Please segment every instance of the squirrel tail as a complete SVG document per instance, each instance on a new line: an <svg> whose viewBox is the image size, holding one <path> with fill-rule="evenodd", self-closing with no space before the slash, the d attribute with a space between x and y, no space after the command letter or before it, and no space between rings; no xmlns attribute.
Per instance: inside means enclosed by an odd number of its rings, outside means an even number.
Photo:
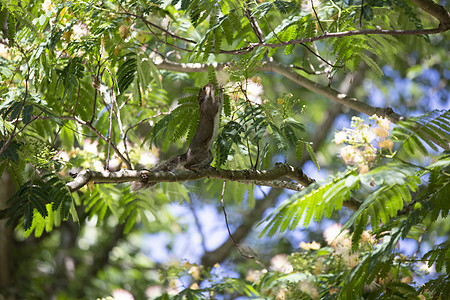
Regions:
<svg viewBox="0 0 450 300"><path fill-rule="evenodd" d="M171 158L158 164L154 167L149 170L149 171L153 173L158 172L168 172L175 169L179 166L185 163L187 158L187 154L186 153ZM155 182L139 181L135 181L131 183L131 190L133 191L137 191L141 189L150 188L157 184Z"/></svg>

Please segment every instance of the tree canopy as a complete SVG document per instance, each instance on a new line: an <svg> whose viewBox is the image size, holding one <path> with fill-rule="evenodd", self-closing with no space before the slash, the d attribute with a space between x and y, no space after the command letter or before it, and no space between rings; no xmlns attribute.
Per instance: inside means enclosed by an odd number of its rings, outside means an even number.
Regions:
<svg viewBox="0 0 450 300"><path fill-rule="evenodd" d="M10 299L87 299L112 297L116 299L366 299L444 299L450 291L450 252L448 215L450 208L450 143L449 42L450 16L445 1L420 0L274 1L193 0L151 1L0 1L0 178L0 296ZM166 172L151 172L151 166L185 152L196 131L200 116L198 93L208 81L223 90L224 96L218 136L212 147L214 160L210 166L194 171L180 168ZM157 182L153 188L136 191L129 187L132 182ZM156 258L162 248L164 259Z"/></svg>

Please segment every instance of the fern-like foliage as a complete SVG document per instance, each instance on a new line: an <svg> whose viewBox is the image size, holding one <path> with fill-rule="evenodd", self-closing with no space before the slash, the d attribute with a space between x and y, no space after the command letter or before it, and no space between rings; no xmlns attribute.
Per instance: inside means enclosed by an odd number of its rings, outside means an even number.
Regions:
<svg viewBox="0 0 450 300"><path fill-rule="evenodd" d="M351 171L321 186L316 184L293 196L279 207L266 218L268 222L262 233L272 235L276 232L283 232L288 229L292 230L296 228L303 219L303 226L308 226L314 215L314 221L319 221L324 217L330 217L334 210L340 210L345 200L360 199L362 195L367 195L356 212L352 215L343 227L345 229L355 225L359 232L366 227L369 217L373 229L377 229L380 224L387 224L391 218L395 217L398 211L403 209L405 205L410 202L412 198L411 193L415 192L421 182L420 176L423 175L421 171L417 172L412 166L405 164L391 164L374 169L366 174L361 174ZM359 241L355 237L354 246Z"/></svg>
<svg viewBox="0 0 450 300"><path fill-rule="evenodd" d="M445 299L450 293L450 275L441 275L437 278L431 280L425 283L420 289L420 291L424 292L428 291L429 292L433 295L431 299L436 300L441 299Z"/></svg>
<svg viewBox="0 0 450 300"><path fill-rule="evenodd" d="M29 230L32 227L34 218L38 214L44 219L50 216L47 205L50 204L53 211L54 212L58 211L59 218L62 220L67 220L73 201L72 195L64 181L60 179L57 175L49 174L26 182L20 186L19 190L6 202L11 205L7 211L8 222L5 224L10 225L19 217L23 215L23 226L25 230Z"/></svg>
<svg viewBox="0 0 450 300"><path fill-rule="evenodd" d="M198 96L199 89L195 89L196 93L184 98L178 100L178 106L167 115L165 116L156 123L147 137L151 144L157 144L160 140L165 139L172 142L180 139L188 133L189 138L192 138L197 126L200 115L199 111Z"/></svg>
<svg viewBox="0 0 450 300"><path fill-rule="evenodd" d="M147 232L151 233L159 231L162 228L154 225L160 222L158 215L162 213L156 209L161 209L161 203L167 203L177 201L171 198L172 195L183 195L186 200L188 198L187 189L182 185L171 184L172 190L158 193L154 191L147 190L141 193L132 193L129 186L95 185L89 194L84 194L81 200L88 218L96 217L97 225L104 223L110 217L116 219L120 224L124 224L124 233L130 232L136 224L140 224L144 226ZM151 192L152 197L148 197Z"/></svg>
<svg viewBox="0 0 450 300"><path fill-rule="evenodd" d="M376 246L374 250L364 255L359 263L350 273L343 282L345 282L340 292L340 296L343 299L352 299L359 295L362 295L362 287L364 284L368 284L374 280L377 275L382 277L391 269L394 256L393 251L397 244L401 236L402 231L398 228L394 228L390 235L384 236L382 242Z"/></svg>
<svg viewBox="0 0 450 300"><path fill-rule="evenodd" d="M436 246L436 248L428 252L424 255L422 259L424 260L428 260L428 266L430 267L434 264L437 272L440 272L444 270L448 275L450 272L450 242L446 240L446 242Z"/></svg>
<svg viewBox="0 0 450 300"><path fill-rule="evenodd" d="M303 226L307 227L314 216L314 221L320 221L323 216L330 217L334 210L340 210L344 201L349 199L352 190L358 188L360 178L353 170L346 174L333 180L322 186L314 184L288 199L266 218L269 222L260 234L263 235L267 233L270 236L277 232L284 233L287 229L294 230L298 225L303 218Z"/></svg>
<svg viewBox="0 0 450 300"><path fill-rule="evenodd" d="M67 64L62 70L58 72L58 80L61 80L57 83L62 83L64 88L64 92L61 100L64 101L65 97L72 98L74 91L78 89L78 83L81 78L84 74L83 74L85 69L81 57L75 57L67 63Z"/></svg>
<svg viewBox="0 0 450 300"><path fill-rule="evenodd" d="M409 155L413 155L418 151L423 155L428 155L430 149L435 151L439 151L439 147L447 150L450 149L450 110L443 111L437 110L420 117L414 118L408 118L407 120L400 122L398 127L394 128L392 134L393 141L401 142L401 146L397 151L397 153L404 149Z"/></svg>
<svg viewBox="0 0 450 300"><path fill-rule="evenodd" d="M237 118L226 123L218 136L215 148L217 153L217 161L218 165L224 164L228 156L234 154L233 144L238 148L246 148L247 152L251 154L255 153L258 164L256 167L261 167L267 155L277 150L286 156L289 148L296 146L299 140L298 133L304 130L303 124L293 119L288 115L292 104L287 104L281 107L277 107L261 105L254 103L250 104L244 102L244 108L240 110L236 111ZM279 117L282 116L281 122Z"/></svg>
<svg viewBox="0 0 450 300"><path fill-rule="evenodd" d="M132 85L132 92L136 99L142 100L142 94L148 87L151 82L155 82L161 89L161 84L159 71L153 61L145 53L139 52L130 52L121 57L121 62L116 75L117 79L118 91L121 95Z"/></svg>

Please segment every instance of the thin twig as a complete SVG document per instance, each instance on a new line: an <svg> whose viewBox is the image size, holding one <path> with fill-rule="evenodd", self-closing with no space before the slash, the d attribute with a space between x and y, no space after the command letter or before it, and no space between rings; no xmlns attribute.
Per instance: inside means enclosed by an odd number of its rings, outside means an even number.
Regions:
<svg viewBox="0 0 450 300"><path fill-rule="evenodd" d="M328 65L334 68L342 68L345 66L341 65L343 66L334 65L330 63L323 58L317 53L311 49L304 43L299 43L303 46L318 58Z"/></svg>
<svg viewBox="0 0 450 300"><path fill-rule="evenodd" d="M311 2L311 6L317 20L320 28L323 34L324 33L325 33L324 29L323 28L320 20L314 6L313 1L315 0L310 0Z"/></svg>
<svg viewBox="0 0 450 300"><path fill-rule="evenodd" d="M260 145L261 144L257 143L257 148L256 161L254 166L252 163L251 158L251 154L250 149L248 143L248 139L247 141L247 145L249 153L250 161L252 167L257 168L257 166L259 162L260 149ZM248 98L246 90L244 90L241 84L239 84L239 88L240 88L242 93L244 94L246 101L250 107L251 111L252 118L254 119L255 117L253 112L253 108L250 99ZM255 133L257 132L257 128L255 128ZM247 86L247 82L246 80L246 84ZM247 87L246 88L247 90Z"/></svg>
<svg viewBox="0 0 450 300"><path fill-rule="evenodd" d="M260 42L263 42L264 38L263 39L263 34L261 30L254 17L252 16L251 15L250 11L246 5L245 0L243 0L243 5L246 16L249 21L250 25L255 33L255 34Z"/></svg>
<svg viewBox="0 0 450 300"><path fill-rule="evenodd" d="M107 143L109 142L108 138L107 138L96 129L91 123L84 121L81 119L77 117L70 117L66 119L69 119L74 120L78 122L80 124L87 127L88 128L98 137ZM132 167L130 161L123 156L123 155L115 145L115 144L111 142L111 147L114 151L125 164L128 169L132 169Z"/></svg>
<svg viewBox="0 0 450 300"><path fill-rule="evenodd" d="M194 200L191 194L189 194L189 198L190 200L188 204L194 218L195 224L200 235L201 239L201 245L203 249L204 252L206 252L205 236L202 229L197 212L194 205Z"/></svg>
<svg viewBox="0 0 450 300"><path fill-rule="evenodd" d="M109 118L109 130L108 143L108 147L106 160L105 164L107 169L109 170L110 152L111 148L112 130L112 121L113 117L114 105L111 103L109 106L110 111Z"/></svg>
<svg viewBox="0 0 450 300"><path fill-rule="evenodd" d="M364 12L364 0L362 0L361 7L361 11L359 21L360 28L362 31L362 19Z"/></svg>
<svg viewBox="0 0 450 300"><path fill-rule="evenodd" d="M228 233L240 255L245 258L250 259L256 260L256 257L251 255L244 254L239 245L234 238L229 227L229 225L226 211L223 199L224 198L225 188L226 183L224 180L223 185L221 197L221 200L220 200L222 208L224 215L226 226Z"/></svg>
<svg viewBox="0 0 450 300"><path fill-rule="evenodd" d="M291 65L292 68L295 69L300 70L308 74L313 75L322 75L328 73L327 71L312 71L306 70L306 69L295 65Z"/></svg>
<svg viewBox="0 0 450 300"><path fill-rule="evenodd" d="M179 36L175 34L169 30L162 27L147 20L145 17L134 14L130 12L125 12L124 14L135 17L141 20L147 25L149 25L158 29L162 31L173 38L176 39L189 43L194 44L198 43L196 41L192 40Z"/></svg>
<svg viewBox="0 0 450 300"><path fill-rule="evenodd" d="M81 83L79 79L78 81L78 85L77 96L74 108L72 112L72 116L75 116L77 110L80 94L81 87Z"/></svg>
<svg viewBox="0 0 450 300"><path fill-rule="evenodd" d="M96 113L96 108L97 98L99 86L99 79L101 68L100 60L99 59L97 66L97 73L95 76L93 84L94 90L94 98L92 111L92 115L89 123L93 123Z"/></svg>
<svg viewBox="0 0 450 300"><path fill-rule="evenodd" d="M29 84L28 83L30 72L30 68L28 60L28 58L22 48L18 45L17 46L24 56L26 61L27 68L27 72L25 78L25 94L22 100L21 106L17 115L17 119L19 118L25 105L26 100L28 96L28 88ZM8 148L13 139L16 135L16 132L19 122L16 122L12 131L7 141L5 142L0 150L0 155Z"/></svg>

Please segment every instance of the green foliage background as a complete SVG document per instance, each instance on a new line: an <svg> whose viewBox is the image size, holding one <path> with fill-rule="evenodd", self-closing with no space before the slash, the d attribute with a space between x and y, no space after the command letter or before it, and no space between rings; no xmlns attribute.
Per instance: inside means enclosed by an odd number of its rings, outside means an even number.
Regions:
<svg viewBox="0 0 450 300"><path fill-rule="evenodd" d="M120 288L129 291L137 299L231 299L241 296L257 299L438 299L448 294L450 260L449 229L450 119L448 87L448 31L410 1L203 1L199 0L165 1L0 1L0 137L0 172L3 176L0 225L6 246L0 249L5 265L0 275L0 296L16 299L89 299L108 296ZM224 86L225 95L219 135L213 147L214 167L224 169L271 169L277 160L301 168L310 159L309 170L318 176L317 181L299 192L261 190L258 182L243 183L206 179L194 182L160 183L156 188L135 193L130 191L129 184L90 184L74 192L65 185L82 169L103 170L108 165L111 170L140 168L183 152L195 133L199 117L197 98L198 90L209 81ZM380 108L395 123L389 137L395 144L391 150L376 146L377 156L366 173L356 164L346 166L336 154L340 147L333 143L333 122L339 115L342 121L365 111L337 104L336 90L341 90L362 103L370 103L371 86L384 94L387 106L405 117L398 119ZM199 261L162 264L143 254L142 242L151 234L164 233L172 240L168 248L175 246L177 237L200 226L195 211L210 205L218 208L223 199L232 229L246 228L245 255L239 255L240 247L231 247L223 258L205 246ZM426 103L429 84L424 84L422 74L431 69L439 73L440 110ZM324 220L344 223L334 240L325 239L321 233L327 229ZM437 27L444 30L435 34L383 34L379 30L424 30ZM237 276L219 275L217 265L198 264L212 253L226 271L233 271ZM174 210L174 203L192 209L192 221L183 223ZM398 71L397 77L409 79L409 94L397 91L405 86L383 73L390 69ZM318 241L320 246L306 243L299 247L287 241L301 229L307 242ZM405 239L417 242L417 252L409 256L398 248ZM436 276L422 279L424 266L436 268ZM273 263L276 256L285 260L281 267ZM263 218L264 210L275 206ZM336 38L331 34L349 32ZM420 252L421 244L430 251ZM356 145L367 148L370 142Z"/></svg>

